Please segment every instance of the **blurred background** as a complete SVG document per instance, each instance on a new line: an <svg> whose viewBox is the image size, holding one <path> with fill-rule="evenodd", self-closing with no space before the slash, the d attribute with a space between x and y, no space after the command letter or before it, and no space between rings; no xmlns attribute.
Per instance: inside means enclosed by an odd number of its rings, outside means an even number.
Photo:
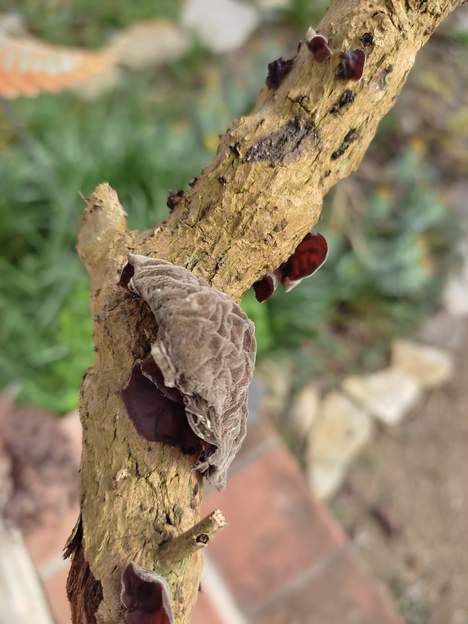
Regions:
<svg viewBox="0 0 468 624"><path fill-rule="evenodd" d="M251 432L226 491L207 494L207 509L221 505L231 525L208 552L206 571L194 622L356 623L468 624L468 412L465 353L468 309L468 9L461 9L443 25L420 55L400 99L384 121L359 171L328 194L318 230L326 236L331 250L325 267L293 291L259 305L249 292L241 304L257 326L258 368L251 395ZM249 111L265 78L267 63L280 56L290 57L309 25L317 24L328 3L319 0L159 0L22 0L0 0L0 518L9 532L0 552L0 623L10 621L6 605L15 593L10 562L18 560L18 574L31 579L31 593L44 613L44 624L70 622L64 587L67 568L59 553L77 515L80 434L77 410L81 377L93 361L88 278L74 250L83 200L103 180L115 187L133 228L147 228L167 218L167 194L186 187L215 153L219 136L233 119ZM251 487L264 527L246 540ZM28 71L48 75L34 84L21 75ZM16 604L31 609L23 594Z"/></svg>

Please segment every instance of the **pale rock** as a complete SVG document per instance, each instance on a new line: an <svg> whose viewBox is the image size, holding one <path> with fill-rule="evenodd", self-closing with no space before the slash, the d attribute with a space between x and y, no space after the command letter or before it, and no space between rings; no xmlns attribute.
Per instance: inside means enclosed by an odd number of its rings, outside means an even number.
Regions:
<svg viewBox="0 0 468 624"><path fill-rule="evenodd" d="M309 481L316 495L321 498L329 497L334 493L341 483L346 472L346 468L365 443L369 440L372 430L371 420L366 411L357 407L350 399L340 392L332 392L326 396L320 404L318 410L319 414L309 436L309 443L307 451L307 458Z"/></svg>
<svg viewBox="0 0 468 624"><path fill-rule="evenodd" d="M137 23L117 35L114 39L111 48L119 64L137 70L158 65L176 60L182 56L188 48L189 44L186 36L177 25L168 20L150 20Z"/></svg>
<svg viewBox="0 0 468 624"><path fill-rule="evenodd" d="M274 11L288 8L290 3L289 0L257 0L257 4L262 10L269 11Z"/></svg>
<svg viewBox="0 0 468 624"><path fill-rule="evenodd" d="M328 499L334 495L342 484L346 474L345 466L343 464L331 463L314 463L309 469L309 484L314 494L318 499L323 500Z"/></svg>
<svg viewBox="0 0 468 624"><path fill-rule="evenodd" d="M452 315L445 310L440 310L439 312L425 321L420 329L418 333L418 338L427 343L445 350L449 349L453 351L456 351L463 347L466 330L466 324L463 318Z"/></svg>
<svg viewBox="0 0 468 624"><path fill-rule="evenodd" d="M290 414L290 423L294 431L301 437L306 436L310 430L318 415L319 395L317 388L313 385L309 384L302 389L298 395L292 407Z"/></svg>
<svg viewBox="0 0 468 624"><path fill-rule="evenodd" d="M344 380L342 386L347 393L373 415L387 425L395 425L413 408L420 396L420 386L414 378L398 368L391 367L378 372L363 376L351 376Z"/></svg>
<svg viewBox="0 0 468 624"><path fill-rule="evenodd" d="M445 382L450 378L453 371L453 361L451 357L448 353L437 348L405 340L395 340L392 345L392 365L400 370L409 374L423 387L434 387Z"/></svg>
<svg viewBox="0 0 468 624"><path fill-rule="evenodd" d="M443 302L448 312L455 316L464 317L468 315L468 241L464 241L460 248L460 253L463 259L463 264L459 272L452 276L447 283L443 296Z"/></svg>
<svg viewBox="0 0 468 624"><path fill-rule="evenodd" d="M254 7L242 4L234 0L186 0L182 13L182 22L184 26L192 30L211 51L218 53L222 53L237 49L243 44L259 24L259 13Z"/></svg>
<svg viewBox="0 0 468 624"><path fill-rule="evenodd" d="M278 419L287 407L287 403L291 389L291 370L287 363L282 361L264 360L256 368L255 374L258 379L264 382L265 386L264 396L261 407L261 412L266 412L268 416Z"/></svg>
<svg viewBox="0 0 468 624"><path fill-rule="evenodd" d="M468 272L462 271L464 272L456 276L452 276L449 280L443 294L443 301L446 308L449 312L455 316L461 316L463 317L468 315Z"/></svg>
<svg viewBox="0 0 468 624"><path fill-rule="evenodd" d="M123 76L122 72L117 66L109 66L98 74L82 80L71 89L76 95L86 101L92 101L104 94L113 90L121 83Z"/></svg>

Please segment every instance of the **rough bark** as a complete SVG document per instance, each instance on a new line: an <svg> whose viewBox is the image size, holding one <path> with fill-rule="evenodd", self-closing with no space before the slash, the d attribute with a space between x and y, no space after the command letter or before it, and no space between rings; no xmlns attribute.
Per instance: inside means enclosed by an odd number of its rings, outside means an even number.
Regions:
<svg viewBox="0 0 468 624"><path fill-rule="evenodd" d="M192 469L194 459L166 445L146 442L137 434L119 397L136 359L146 355L158 329L147 306L116 285L129 252L163 258L185 267L237 299L256 279L283 263L321 214L322 198L336 182L356 169L381 120L393 104L412 67L417 52L446 15L461 4L461 0L335 0L317 29L328 38L334 54L324 63L315 62L306 46L302 44L288 74L276 90L264 87L251 114L234 122L220 141L217 154L190 191L175 201L176 207L167 221L156 229L141 233L127 230L125 214L114 191L106 184L99 186L86 203L77 249L91 277L96 363L83 379L80 410L83 428L82 481L82 537L75 546L74 583L69 584L75 624L115 624L121 621L119 596L121 571L129 561L164 574L171 587L176 624L188 624L198 589L201 566L200 552L192 547L168 569L163 564L168 540L189 530L200 521L201 483ZM363 48L368 56L362 79L357 83L337 78L341 51ZM103 597L91 618L79 590L82 579L91 579L95 585L90 593Z"/></svg>

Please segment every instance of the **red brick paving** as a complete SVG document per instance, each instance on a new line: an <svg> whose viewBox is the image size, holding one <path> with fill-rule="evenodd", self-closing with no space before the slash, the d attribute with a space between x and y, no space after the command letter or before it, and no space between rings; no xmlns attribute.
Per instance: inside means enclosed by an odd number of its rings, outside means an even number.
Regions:
<svg viewBox="0 0 468 624"><path fill-rule="evenodd" d="M316 570L298 581L296 585L276 597L249 619L252 623L259 624L404 624L403 620L396 614L386 594L378 584L363 568L361 563L347 546L337 553Z"/></svg>
<svg viewBox="0 0 468 624"><path fill-rule="evenodd" d="M223 621L213 607L206 593L202 591L200 591L198 597L192 617L192 624L223 624Z"/></svg>
<svg viewBox="0 0 468 624"><path fill-rule="evenodd" d="M66 582L69 568L68 564L65 568L47 578L43 583L47 598L55 620L55 624L70 624L71 620L70 608L66 594Z"/></svg>
<svg viewBox="0 0 468 624"><path fill-rule="evenodd" d="M311 567L344 543L344 536L323 507L312 498L295 462L283 446L267 453L258 461L231 477L226 489L218 493L211 493L205 505L210 508L220 507L226 516L229 526L217 536L210 548L209 555L227 582L237 602L245 610L249 610L282 588L286 579L293 578Z"/></svg>

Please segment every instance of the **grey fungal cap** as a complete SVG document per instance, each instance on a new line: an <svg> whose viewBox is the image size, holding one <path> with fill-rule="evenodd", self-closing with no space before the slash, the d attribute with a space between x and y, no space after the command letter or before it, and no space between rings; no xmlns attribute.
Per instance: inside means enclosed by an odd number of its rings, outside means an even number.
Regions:
<svg viewBox="0 0 468 624"><path fill-rule="evenodd" d="M235 301L186 269L163 260L130 253L128 262L134 267L134 273L128 284L129 289L143 298L149 306L158 324L157 340L152 344L151 354L163 374L165 386L177 388L182 395L189 425L197 436L215 447L214 452L197 464L196 468L203 472L207 471L211 481L219 488L225 486L227 470L239 449L246 434L247 410L247 393L254 369L256 349L254 326Z"/></svg>

